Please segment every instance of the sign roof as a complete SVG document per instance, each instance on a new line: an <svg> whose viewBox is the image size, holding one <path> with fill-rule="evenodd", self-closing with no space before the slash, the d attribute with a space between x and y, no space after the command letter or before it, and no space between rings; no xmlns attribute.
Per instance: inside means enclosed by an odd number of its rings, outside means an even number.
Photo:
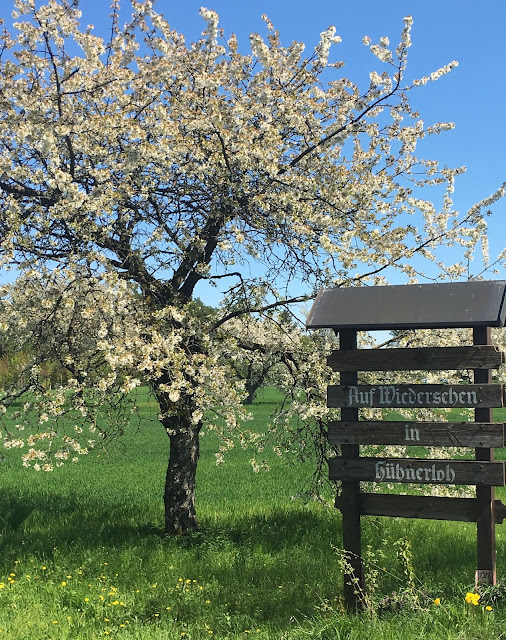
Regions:
<svg viewBox="0 0 506 640"><path fill-rule="evenodd" d="M480 326L504 327L506 316L506 307L505 303L506 281L475 281L456 283L447 283L338 288L320 291L309 314L306 325L308 329L327 328L340 329L375 330L437 328L462 328Z"/></svg>

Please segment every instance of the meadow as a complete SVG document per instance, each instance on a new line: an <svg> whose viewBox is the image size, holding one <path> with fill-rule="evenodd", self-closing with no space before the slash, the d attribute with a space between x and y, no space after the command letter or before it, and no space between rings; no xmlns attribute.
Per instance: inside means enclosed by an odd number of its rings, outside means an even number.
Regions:
<svg viewBox="0 0 506 640"><path fill-rule="evenodd" d="M246 639L327 640L374 638L380 640L469 638L494 639L506 637L506 603L501 603L506 587L476 603L466 601L466 593L473 590L476 557L476 537L474 524L370 517L363 519L364 549L369 561L368 575L373 599L364 614L350 615L343 610L343 580L340 560L341 520L339 512L314 500L307 503L295 497L312 471L310 464L289 466L273 455L270 472L253 473L249 460L252 454L237 447L227 456L224 468L216 468L214 455L216 444L212 435L203 436L197 493L200 532L179 538L164 537L162 495L169 442L159 424L148 422L138 431L137 425L107 452L97 452L46 475L22 468L11 450L0 465L0 637L22 640L49 640L106 638L156 640ZM276 395L266 391L252 407L258 429L275 407ZM498 576L506 580L506 547L502 524L497 527ZM499 489L496 496L506 501L506 491ZM495 420L506 419L499 411Z"/></svg>

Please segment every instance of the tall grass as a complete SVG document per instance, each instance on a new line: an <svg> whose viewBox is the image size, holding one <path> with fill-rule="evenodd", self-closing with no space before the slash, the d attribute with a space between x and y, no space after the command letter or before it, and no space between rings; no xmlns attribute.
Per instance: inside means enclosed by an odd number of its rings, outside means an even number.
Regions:
<svg viewBox="0 0 506 640"><path fill-rule="evenodd" d="M20 640L93 639L97 638L150 639L254 638L299 639L380 638L503 638L506 616L500 604L490 610L465 603L464 596L473 583L476 560L474 524L364 517L363 544L378 572L373 586L380 600L406 587L402 567L396 556L396 541L403 537L411 541L417 589L421 593L418 606L382 613L345 615L342 605L342 577L337 550L341 540L340 513L317 502L306 504L293 498L311 471L310 465L287 466L276 457L268 458L272 471L254 474L249 463L250 453L239 448L232 451L222 469L215 468L215 442L212 435L203 436L197 495L201 531L188 537L164 538L162 496L169 442L160 426L148 421L138 433L136 427L107 452L96 452L79 462L46 475L21 468L11 451L0 467L0 636ZM256 422L263 423L275 405L276 397L266 392L253 407ZM498 575L506 576L504 535L498 526Z"/></svg>

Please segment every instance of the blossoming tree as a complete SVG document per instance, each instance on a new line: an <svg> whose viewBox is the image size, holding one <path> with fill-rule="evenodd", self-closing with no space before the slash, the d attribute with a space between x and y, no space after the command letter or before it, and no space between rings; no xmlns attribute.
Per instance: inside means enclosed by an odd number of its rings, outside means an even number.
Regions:
<svg viewBox="0 0 506 640"><path fill-rule="evenodd" d="M199 435L205 419L220 432L226 450L235 434L244 442L256 438L239 426L244 388L225 364L233 349L265 349L265 339L243 342L238 319L247 316L269 318L273 341L287 350L286 369L294 383L324 380L324 367L289 323L284 329L282 311L313 297L320 286L343 286L378 280L395 267L411 278L417 276L411 258L434 260L434 247L459 244L470 252L483 234L483 210L503 192L499 191L461 215L453 209L454 178L462 169L449 169L415 155L418 141L453 127L442 122L426 126L409 102L409 91L449 72L456 62L412 83L405 78L412 20L406 17L399 45L391 51L387 37L369 45L375 66L364 90L341 73L341 63L330 62L330 48L340 41L333 26L322 33L314 52L306 54L298 41L285 48L266 17L267 39L253 33L248 54L243 52L234 36L222 37L215 12L201 9L206 26L201 38L190 45L153 9L152 2L131 0L132 20L120 28L118 0L112 1L111 38L105 41L89 27L81 29L77 2L53 0L42 6L34 0L16 0L13 32L3 31L0 41L0 256L3 266L14 266L24 275L16 287L4 287L3 330L14 328L35 357L19 388L3 390L4 407L22 392L27 401L10 419L5 445L22 447L24 464L47 469L87 452L96 438L114 434L118 423L107 426L103 409L141 384L148 384L159 403L159 420L169 436L170 452L165 493L166 532L182 532L197 526L194 497ZM226 292L223 304L214 314L194 314L194 299L202 282L220 285ZM40 381L40 364L45 357L55 359L68 371L68 384L50 393ZM315 395L291 407L313 421L326 413ZM442 199L440 208L424 198L422 188L433 186ZM35 412L39 429L25 437L26 413ZM453 276L462 273L458 264L448 268ZM283 451L291 446L284 430Z"/></svg>

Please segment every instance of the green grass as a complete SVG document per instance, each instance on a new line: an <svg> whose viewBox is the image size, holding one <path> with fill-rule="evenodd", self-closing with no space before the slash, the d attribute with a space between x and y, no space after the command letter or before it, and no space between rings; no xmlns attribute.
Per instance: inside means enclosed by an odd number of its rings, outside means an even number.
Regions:
<svg viewBox="0 0 506 640"><path fill-rule="evenodd" d="M250 452L234 448L222 469L215 468L215 437L203 436L197 494L200 532L177 539L163 537L162 491L169 443L160 425L147 422L141 433L127 435L107 453L96 453L47 475L21 468L11 451L0 467L0 637L22 640L46 640L111 638L153 640L220 638L299 639L345 639L478 638L501 639L506 627L506 607L494 605L492 612L464 603L464 595L473 583L476 560L474 524L379 518L363 518L363 542L377 554L379 574L375 586L379 598L403 589L406 584L395 551L395 542L403 536L412 542L413 563L423 606L390 613L358 616L345 614L342 605L342 576L335 548L341 545L341 519L339 513L314 501L307 505L293 499L312 467L288 466L275 457L269 458L272 471L254 474L249 464ZM256 423L262 425L273 409L276 398L267 392L253 408ZM498 576L506 576L504 535L497 526ZM437 596L442 604L432 603Z"/></svg>

